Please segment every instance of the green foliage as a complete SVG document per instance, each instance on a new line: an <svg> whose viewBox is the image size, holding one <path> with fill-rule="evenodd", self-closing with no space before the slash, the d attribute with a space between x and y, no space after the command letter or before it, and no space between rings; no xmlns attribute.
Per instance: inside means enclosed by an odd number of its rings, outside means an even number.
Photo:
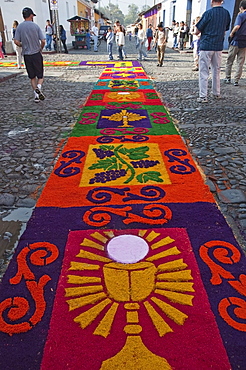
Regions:
<svg viewBox="0 0 246 370"><path fill-rule="evenodd" d="M149 156L149 155L145 153L149 150L149 147L147 146L143 146L145 147L134 148L128 149L124 147L123 147L117 151L127 156L128 156L129 159L136 160L140 160L146 158L150 157Z"/></svg>
<svg viewBox="0 0 246 370"><path fill-rule="evenodd" d="M119 20L121 24L124 24L124 15L120 9L118 5L114 5L113 3L109 3L108 6L104 7L100 7L99 10L101 12L111 21L114 23L117 20Z"/></svg>
<svg viewBox="0 0 246 370"><path fill-rule="evenodd" d="M161 173L156 171L150 171L137 175L136 178L140 183L147 183L149 181L159 182L163 182L163 179L159 177L161 177Z"/></svg>
<svg viewBox="0 0 246 370"><path fill-rule="evenodd" d="M133 24L137 21L138 17L138 15L140 12L140 11L137 5L133 4L132 4L128 6L128 12L126 16L125 17L125 24L128 25Z"/></svg>
<svg viewBox="0 0 246 370"><path fill-rule="evenodd" d="M95 163L89 167L90 170L99 169L103 169L104 171L109 170L117 170L118 168L117 159L115 157L112 157L101 160L98 160L97 163Z"/></svg>

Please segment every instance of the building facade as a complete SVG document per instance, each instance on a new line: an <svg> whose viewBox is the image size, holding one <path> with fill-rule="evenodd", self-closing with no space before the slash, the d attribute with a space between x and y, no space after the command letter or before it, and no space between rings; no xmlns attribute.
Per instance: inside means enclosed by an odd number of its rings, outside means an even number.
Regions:
<svg viewBox="0 0 246 370"><path fill-rule="evenodd" d="M195 18L200 15L200 16L207 10L211 8L211 0L163 0L161 3L161 10L159 10L161 20L165 26L170 26L173 20L179 22L183 21L190 25ZM228 10L232 18L231 28L233 26L235 18L239 10L239 4L241 0L223 0L223 7ZM228 45L227 36L229 35L229 31L228 31L225 38L224 48L227 49Z"/></svg>
<svg viewBox="0 0 246 370"><path fill-rule="evenodd" d="M0 32L2 32L5 42L10 42L12 39L12 25L14 20L17 20L20 24L23 20L22 14L22 10L25 6L32 8L36 15L34 18L34 22L38 24L43 31L45 37L45 27L47 18L52 20L53 13L50 9L50 4L49 0L1 0L0 5ZM58 0L58 22L63 25L63 26L67 32L67 42L71 43L74 38L70 34L69 30L70 28L70 23L66 20L77 14L78 11L77 6L77 0Z"/></svg>

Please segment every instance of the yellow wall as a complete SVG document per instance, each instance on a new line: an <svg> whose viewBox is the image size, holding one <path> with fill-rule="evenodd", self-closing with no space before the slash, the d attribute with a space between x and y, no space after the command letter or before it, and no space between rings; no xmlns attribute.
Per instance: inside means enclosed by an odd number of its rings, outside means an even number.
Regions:
<svg viewBox="0 0 246 370"><path fill-rule="evenodd" d="M78 15L82 17L88 18L88 15L90 18L90 15L91 11L89 7L82 3L78 1L77 0Z"/></svg>

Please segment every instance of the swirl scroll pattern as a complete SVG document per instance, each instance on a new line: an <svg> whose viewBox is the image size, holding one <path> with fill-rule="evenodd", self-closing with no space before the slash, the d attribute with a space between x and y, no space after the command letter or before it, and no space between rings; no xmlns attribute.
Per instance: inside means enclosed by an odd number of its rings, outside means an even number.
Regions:
<svg viewBox="0 0 246 370"><path fill-rule="evenodd" d="M53 244L46 242L38 242L29 245L21 250L17 257L17 272L9 281L11 285L18 285L24 282L28 292L27 297L31 296L31 297L35 305L34 313L33 310L33 304L29 303L29 298L21 297L12 297L6 299L0 303L0 331L1 331L10 335L26 332L30 330L41 321L44 315L46 307L46 304L44 292L45 287L51 279L50 275L44 274L38 279L29 267L30 263L35 266L46 266L54 262L58 258L59 254L58 248Z"/></svg>

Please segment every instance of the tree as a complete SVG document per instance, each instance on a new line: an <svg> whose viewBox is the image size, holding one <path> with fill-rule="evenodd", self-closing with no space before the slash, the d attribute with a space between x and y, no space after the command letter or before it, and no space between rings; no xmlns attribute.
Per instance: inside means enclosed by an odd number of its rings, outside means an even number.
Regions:
<svg viewBox="0 0 246 370"><path fill-rule="evenodd" d="M111 3L109 3L109 5L105 7L100 7L99 11L103 13L107 18L114 23L117 20L119 20L121 24L124 24L124 15L120 9L118 5L115 5Z"/></svg>
<svg viewBox="0 0 246 370"><path fill-rule="evenodd" d="M140 12L140 11L137 5L133 4L132 4L128 6L128 12L126 16L125 17L125 24L128 25L135 23L138 17L138 15Z"/></svg>
<svg viewBox="0 0 246 370"><path fill-rule="evenodd" d="M141 11L142 12L146 12L149 8L150 10L150 6L146 4L142 6Z"/></svg>

